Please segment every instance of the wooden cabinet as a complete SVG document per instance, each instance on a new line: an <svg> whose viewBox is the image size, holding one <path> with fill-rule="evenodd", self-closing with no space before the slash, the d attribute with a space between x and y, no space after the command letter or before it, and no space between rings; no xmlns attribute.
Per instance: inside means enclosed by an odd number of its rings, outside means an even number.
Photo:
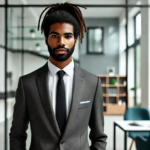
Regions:
<svg viewBox="0 0 150 150"><path fill-rule="evenodd" d="M126 92L126 76L114 75L115 76L103 75L98 75L101 79L101 84L103 92L104 108L104 114L107 115L121 115L125 113L127 97Z"/></svg>

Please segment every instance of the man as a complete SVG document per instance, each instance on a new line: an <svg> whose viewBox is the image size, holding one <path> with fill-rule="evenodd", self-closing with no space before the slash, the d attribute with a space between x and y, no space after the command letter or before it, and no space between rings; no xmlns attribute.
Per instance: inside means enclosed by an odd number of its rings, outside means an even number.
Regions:
<svg viewBox="0 0 150 150"><path fill-rule="evenodd" d="M32 136L30 150L101 150L105 150L107 136L104 134L103 127L104 122L103 117L103 104L101 84L100 79L96 76L91 74L77 66L72 59L72 54L74 50L74 47L77 43L77 38L79 34L82 42L84 28L86 32L86 26L78 5L66 3L64 4L56 4L48 6L42 13L40 17L41 17L44 11L50 7L45 16L42 23L41 30L44 31L45 39L50 55L48 62L41 68L27 75L20 77L16 97L16 102L14 110L13 120L10 135L10 150L26 150L25 145L27 136L26 132L28 124L30 121ZM89 148L88 139L88 125L91 129L90 133L91 145ZM40 24L40 18L38 23Z"/></svg>

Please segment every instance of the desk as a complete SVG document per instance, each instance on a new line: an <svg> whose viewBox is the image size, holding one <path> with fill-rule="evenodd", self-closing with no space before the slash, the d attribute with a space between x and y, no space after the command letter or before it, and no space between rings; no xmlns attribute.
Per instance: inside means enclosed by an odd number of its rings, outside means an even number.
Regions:
<svg viewBox="0 0 150 150"><path fill-rule="evenodd" d="M124 131L124 150L127 150L127 132L133 131L144 132L142 131L150 132L150 121L127 121L123 120L125 121L115 121L114 124L114 131L113 144L114 148L113 146L113 150L116 150L116 126L117 126ZM132 123L135 122L141 126L132 126L128 124Z"/></svg>

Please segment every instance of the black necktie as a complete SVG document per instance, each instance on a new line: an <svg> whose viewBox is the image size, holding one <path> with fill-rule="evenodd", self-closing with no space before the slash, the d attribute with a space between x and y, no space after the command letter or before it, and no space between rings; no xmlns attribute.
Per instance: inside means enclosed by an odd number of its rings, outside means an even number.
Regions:
<svg viewBox="0 0 150 150"><path fill-rule="evenodd" d="M62 69L61 71L59 71L57 72L58 76L57 90L56 97L56 118L61 132L63 135L64 129L65 131L66 121L66 104L65 97L66 99L65 94L65 88L64 84L63 77L65 73Z"/></svg>

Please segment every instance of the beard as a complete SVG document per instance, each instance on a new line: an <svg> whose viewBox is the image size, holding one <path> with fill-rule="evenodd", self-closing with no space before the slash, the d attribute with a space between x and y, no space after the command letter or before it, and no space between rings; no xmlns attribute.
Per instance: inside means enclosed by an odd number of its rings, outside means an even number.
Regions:
<svg viewBox="0 0 150 150"><path fill-rule="evenodd" d="M47 47L48 45L48 50L50 54L50 55L54 60L62 62L63 61L65 61L73 54L75 46L75 42L73 46L71 49L68 49L62 46L59 46L55 48L51 48L48 44ZM68 53L64 54L56 54L56 50L60 48L62 48Z"/></svg>

